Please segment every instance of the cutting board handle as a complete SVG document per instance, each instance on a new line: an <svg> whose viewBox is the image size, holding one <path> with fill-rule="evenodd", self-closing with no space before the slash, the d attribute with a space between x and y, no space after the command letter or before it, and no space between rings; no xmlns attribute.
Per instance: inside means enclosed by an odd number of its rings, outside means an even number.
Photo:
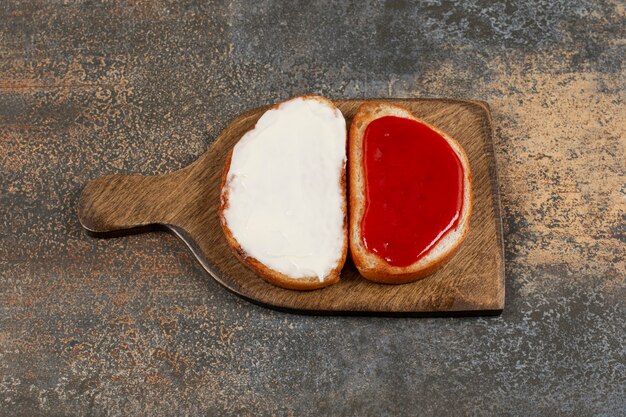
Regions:
<svg viewBox="0 0 626 417"><path fill-rule="evenodd" d="M89 182L82 192L78 206L78 214L81 225L90 232L100 234L124 231L130 229L141 228L157 224L167 224L171 219L172 215L170 202L177 189L177 172L169 174L156 176L122 175L105 176Z"/></svg>

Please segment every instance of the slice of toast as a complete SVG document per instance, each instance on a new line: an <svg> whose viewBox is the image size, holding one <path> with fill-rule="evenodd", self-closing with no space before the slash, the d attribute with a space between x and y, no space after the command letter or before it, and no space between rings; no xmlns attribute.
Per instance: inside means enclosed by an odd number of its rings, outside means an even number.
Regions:
<svg viewBox="0 0 626 417"><path fill-rule="evenodd" d="M346 149L347 131L344 117L332 102L322 96L302 96L274 105L259 119L254 129L246 133L234 147L226 162L222 179L220 217L226 239L242 262L267 281L280 287L299 290L311 290L337 283L347 255L348 244L346 178Z"/></svg>
<svg viewBox="0 0 626 417"><path fill-rule="evenodd" d="M391 284L400 284L414 281L425 277L444 265L451 258L467 235L472 208L471 175L469 161L461 145L447 134L419 119L403 107L382 102L370 102L362 105L358 110L350 127L348 156L349 166L350 247L352 258L361 275L372 281ZM413 263L406 266L395 266L367 248L364 242L361 228L367 205L367 181L364 164L364 138L368 125L375 120L387 116L392 116L414 120L428 127L440 135L446 140L457 156L463 168L463 200L456 226L449 230ZM414 214L419 217L419 211Z"/></svg>

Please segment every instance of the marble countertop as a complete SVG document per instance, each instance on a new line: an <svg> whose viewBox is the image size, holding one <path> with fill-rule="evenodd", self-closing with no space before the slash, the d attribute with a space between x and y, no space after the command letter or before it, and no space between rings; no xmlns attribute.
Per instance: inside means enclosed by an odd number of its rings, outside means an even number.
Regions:
<svg viewBox="0 0 626 417"><path fill-rule="evenodd" d="M169 1L8 0L0 8L0 416L247 415L321 416L472 415L618 416L626 414L626 284L625 54L626 12L621 1L471 1L387 2ZM165 173L193 162L234 116L250 108L306 93L322 94L332 98L389 97L449 97L488 101L493 113L506 251L506 308L500 317L440 318L317 317L286 314L247 303L212 280L177 238L161 232L106 240L90 238L80 227L76 213L77 197L88 180L113 173Z"/></svg>

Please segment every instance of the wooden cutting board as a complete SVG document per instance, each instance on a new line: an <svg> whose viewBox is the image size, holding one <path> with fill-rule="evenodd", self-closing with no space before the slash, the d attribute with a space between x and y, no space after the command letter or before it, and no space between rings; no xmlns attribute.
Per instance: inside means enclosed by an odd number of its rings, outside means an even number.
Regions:
<svg viewBox="0 0 626 417"><path fill-rule="evenodd" d="M489 108L484 102L435 99L387 99L381 100L405 106L421 118L447 132L462 144L469 158L473 177L474 204L469 233L459 252L443 268L423 280L403 285L387 285L372 283L362 278L348 258L339 283L319 290L305 292L282 289L266 282L239 262L226 242L219 221L220 183L225 160L231 149L245 132L250 130L268 107L256 108L235 118L200 158L188 167L172 173L156 176L108 176L89 182L81 196L78 209L79 218L83 227L95 235L106 236L164 228L179 237L189 248L209 274L231 291L251 301L273 308L304 313L406 315L498 314L504 307L504 259L496 165L493 150L492 127ZM336 104L342 111L349 125L357 109L365 100L336 100Z"/></svg>

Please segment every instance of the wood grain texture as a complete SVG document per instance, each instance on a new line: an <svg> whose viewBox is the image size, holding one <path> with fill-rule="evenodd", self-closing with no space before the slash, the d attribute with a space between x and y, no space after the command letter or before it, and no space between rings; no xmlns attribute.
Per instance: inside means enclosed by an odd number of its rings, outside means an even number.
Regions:
<svg viewBox="0 0 626 417"><path fill-rule="evenodd" d="M78 210L81 224L92 233L105 235L131 230L143 230L151 226L163 226L183 240L210 274L228 289L252 301L279 309L310 313L338 313L405 314L466 312L497 313L504 307L504 257L496 169L493 151L491 119L488 106L481 102L416 99L390 99L386 101L403 105L419 117L447 132L462 144L469 157L473 177L474 205L469 235L459 251L447 265L427 278L410 284L391 286L373 283L361 278L349 260L345 266L339 283L323 289L309 292L292 291L273 286L257 276L237 260L223 235L219 222L219 199L222 170L229 151L244 133L254 127L255 123L268 107L254 109L234 119L202 156L190 166L169 174L151 177L135 176L110 176L91 181L81 195ZM363 100L340 100L335 102L345 115L348 124Z"/></svg>

